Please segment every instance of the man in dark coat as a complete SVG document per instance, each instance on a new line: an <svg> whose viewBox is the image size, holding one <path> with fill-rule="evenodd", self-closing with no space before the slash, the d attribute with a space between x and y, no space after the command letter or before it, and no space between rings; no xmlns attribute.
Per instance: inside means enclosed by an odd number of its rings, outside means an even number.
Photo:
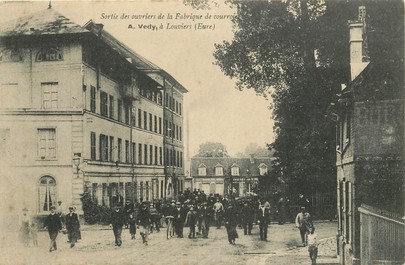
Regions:
<svg viewBox="0 0 405 265"><path fill-rule="evenodd" d="M254 218L254 211L252 207L247 203L249 202L244 202L244 205L241 210L241 221L244 231L244 235L252 235L252 232L251 234Z"/></svg>
<svg viewBox="0 0 405 265"><path fill-rule="evenodd" d="M148 207L148 203L147 202L143 202L140 209L137 217L138 219L138 225L142 225L142 229L140 233L142 238L143 242L144 245L148 245L148 237L150 229L151 221L151 215L150 211Z"/></svg>
<svg viewBox="0 0 405 265"><path fill-rule="evenodd" d="M113 211L111 215L110 222L110 227L112 227L114 233L115 239L115 245L117 246L121 246L122 242L121 236L122 234L122 228L124 224L125 220L124 214L119 206L115 206Z"/></svg>
<svg viewBox="0 0 405 265"><path fill-rule="evenodd" d="M235 208L233 207L232 203L229 203L227 209L225 210L224 217L225 225L227 232L229 244L235 244L235 239L238 238L237 229L236 231L237 223L237 212Z"/></svg>
<svg viewBox="0 0 405 265"><path fill-rule="evenodd" d="M183 238L183 227L187 213L183 207L182 207L180 202L176 202L176 206L173 211L173 223L177 237L179 238Z"/></svg>
<svg viewBox="0 0 405 265"><path fill-rule="evenodd" d="M259 225L260 233L260 240L265 241L267 241L267 235L268 225L270 222L270 211L268 207L267 208L264 200L262 200L258 210L257 215Z"/></svg>
<svg viewBox="0 0 405 265"><path fill-rule="evenodd" d="M70 243L71 248L73 248L74 247L76 242L77 242L78 237L78 233L80 226L78 216L75 212L74 214L74 207L72 206L70 207L69 208L69 212L65 217L65 222L68 235L68 239Z"/></svg>
<svg viewBox="0 0 405 265"><path fill-rule="evenodd" d="M50 210L51 212L47 217L44 224L44 228L47 228L50 238L51 241L50 246L49 252L52 252L53 250L57 250L56 240L58 233L62 228L61 220L58 214L56 214L56 208L55 206L51 206Z"/></svg>
<svg viewBox="0 0 405 265"><path fill-rule="evenodd" d="M201 226L203 238L208 238L210 223L212 216L212 214L211 207L208 207L207 203L205 201L202 205L202 206L198 211L198 217L199 221L201 224Z"/></svg>

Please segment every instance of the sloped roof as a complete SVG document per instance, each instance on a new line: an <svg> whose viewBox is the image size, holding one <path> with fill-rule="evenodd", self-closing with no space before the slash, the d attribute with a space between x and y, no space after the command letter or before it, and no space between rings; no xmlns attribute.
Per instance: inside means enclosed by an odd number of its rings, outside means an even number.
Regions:
<svg viewBox="0 0 405 265"><path fill-rule="evenodd" d="M224 169L224 175L230 174L232 165L237 164L240 168L240 177L249 177L258 176L260 172L259 167L262 163L263 164L267 165L269 170L273 169L272 168L272 163L273 159L268 157L258 157L253 159L253 163L252 164L250 158L243 158L221 157L192 157L191 160L191 176L195 177L198 176L198 167L203 163L207 168L207 176L211 176L215 175L215 167L219 164L223 165ZM247 174L247 170L249 170L249 175Z"/></svg>
<svg viewBox="0 0 405 265"><path fill-rule="evenodd" d="M53 9L49 8L22 17L15 20L9 21L1 25L0 26L0 37L12 36L35 35L69 34L85 33L90 32L79 25L73 22Z"/></svg>
<svg viewBox="0 0 405 265"><path fill-rule="evenodd" d="M186 93L189 91L174 78L164 70L150 61L143 57L120 41L111 34L103 29L103 25L90 20L90 21L85 24L84 27L96 35L105 43L116 51L122 56L127 59L130 59L132 63L136 66L136 68L142 71L154 80L153 75L155 73L167 79L173 83L182 93Z"/></svg>

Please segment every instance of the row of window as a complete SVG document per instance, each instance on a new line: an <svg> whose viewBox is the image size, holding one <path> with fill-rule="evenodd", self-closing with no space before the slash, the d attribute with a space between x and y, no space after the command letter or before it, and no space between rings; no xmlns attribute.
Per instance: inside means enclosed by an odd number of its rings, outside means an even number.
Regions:
<svg viewBox="0 0 405 265"><path fill-rule="evenodd" d="M44 47L36 54L35 59L36 62L51 61L62 61L63 59L63 54L61 50L55 47ZM13 48L15 49L3 49L0 53L0 62L21 62L24 60L23 51L19 49Z"/></svg>
<svg viewBox="0 0 405 265"><path fill-rule="evenodd" d="M165 97L165 107L169 108L170 109L181 116L182 114L182 104L179 102L174 98L169 95L166 94Z"/></svg>
<svg viewBox="0 0 405 265"><path fill-rule="evenodd" d="M98 160L103 161L108 161L112 162L117 161L125 163L130 163L150 165L163 165L163 152L161 147L139 143L138 144L132 142L130 147L130 142L127 140L124 141L120 138L118 138L116 143L113 136L108 136L100 133L99 138L99 151ZM91 132L90 139L90 156L91 160L97 160L97 153L96 145L97 141L95 132ZM135 155L138 153L138 156Z"/></svg>
<svg viewBox="0 0 405 265"><path fill-rule="evenodd" d="M234 164L231 168L231 175L234 176L240 176L240 168L238 165ZM198 167L198 175L201 176L206 176L207 174L207 167L203 164ZM215 169L215 176L224 176L224 168L221 166L216 166ZM259 172L260 176L265 176L263 175L267 174L267 169L268 169L266 165L263 164L259 166Z"/></svg>
<svg viewBox="0 0 405 265"><path fill-rule="evenodd" d="M163 180L153 179L150 181L140 181L134 182L134 188L131 182L111 183L92 183L90 187L90 193L92 196L93 201L100 205L107 206L114 205L116 202L118 192L119 190L120 195L127 199L131 199L133 195L140 201L150 201L154 199L164 198L164 191L165 185ZM177 185L172 186L176 190L183 190L184 185L183 180L177 180Z"/></svg>
<svg viewBox="0 0 405 265"><path fill-rule="evenodd" d="M148 111L143 111L140 109L138 109L138 122L137 126L138 128L142 128L145 130L149 130L149 131L157 133L162 134L162 118L147 112ZM135 118L132 123L135 124ZM133 115L134 119L135 115Z"/></svg>
<svg viewBox="0 0 405 265"><path fill-rule="evenodd" d="M142 128L149 131L157 133L162 134L162 118L142 110L143 109L138 109L137 122L136 124L135 115L132 115L132 120L131 122L134 127L137 123L137 128ZM116 118L114 110L116 110L114 106L115 102L114 96L108 94L108 93L101 91L100 94L100 114L103 116L108 117L112 119ZM121 99L117 99L117 120L129 124L130 114L130 108L129 104L125 104ZM182 127L175 124L166 120L165 121L165 136L172 137L182 142ZM96 112L96 88L93 86L91 86L91 90L90 111Z"/></svg>
<svg viewBox="0 0 405 265"><path fill-rule="evenodd" d="M181 141L182 141L182 127L177 125L176 124L169 121L165 119L165 136Z"/></svg>
<svg viewBox="0 0 405 265"><path fill-rule="evenodd" d="M130 141L118 138L116 143L114 137L101 134L99 136L99 151L98 160L103 161L108 161L113 162L118 161L124 163L129 163L149 165L163 165L163 151L162 147L139 143L137 144L132 142L130 147ZM165 161L166 165L179 167L183 167L183 152L182 152L165 148ZM97 141L95 132L91 132L90 137L90 156L91 160L97 160L97 149L96 147Z"/></svg>
<svg viewBox="0 0 405 265"><path fill-rule="evenodd" d="M157 92L146 89L140 88L139 91L141 96L142 96L156 103L161 106L162 106L162 93L159 91Z"/></svg>

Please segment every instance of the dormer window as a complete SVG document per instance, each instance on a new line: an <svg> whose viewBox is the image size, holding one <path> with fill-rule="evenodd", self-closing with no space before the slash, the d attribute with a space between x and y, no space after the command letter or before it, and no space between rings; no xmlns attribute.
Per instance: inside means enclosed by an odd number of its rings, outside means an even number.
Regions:
<svg viewBox="0 0 405 265"><path fill-rule="evenodd" d="M215 175L218 176L223 176L224 174L223 170L223 166L219 164L215 167Z"/></svg>
<svg viewBox="0 0 405 265"><path fill-rule="evenodd" d="M38 62L47 61L59 61L63 60L63 56L61 51L59 49L51 47L46 47L48 48L44 48L39 51L36 57L36 61Z"/></svg>
<svg viewBox="0 0 405 265"><path fill-rule="evenodd" d="M203 164L201 164L198 168L198 175L201 176L206 176L207 174L206 170L206 166Z"/></svg>
<svg viewBox="0 0 405 265"><path fill-rule="evenodd" d="M267 174L268 170L268 166L265 164L263 163L259 165L259 172L260 176L263 176Z"/></svg>
<svg viewBox="0 0 405 265"><path fill-rule="evenodd" d="M234 164L233 166L232 164L231 171L231 175L234 176L239 176L240 174L240 169L238 165Z"/></svg>

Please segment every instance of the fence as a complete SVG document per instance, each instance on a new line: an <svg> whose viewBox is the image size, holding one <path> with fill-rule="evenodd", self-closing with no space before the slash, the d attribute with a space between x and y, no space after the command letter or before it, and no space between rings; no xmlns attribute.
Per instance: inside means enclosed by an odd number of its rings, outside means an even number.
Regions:
<svg viewBox="0 0 405 265"><path fill-rule="evenodd" d="M405 238L404 220L397 214L392 213L374 208L363 204L359 209L360 215L360 259L362 265L396 264L403 264L404 260Z"/></svg>

